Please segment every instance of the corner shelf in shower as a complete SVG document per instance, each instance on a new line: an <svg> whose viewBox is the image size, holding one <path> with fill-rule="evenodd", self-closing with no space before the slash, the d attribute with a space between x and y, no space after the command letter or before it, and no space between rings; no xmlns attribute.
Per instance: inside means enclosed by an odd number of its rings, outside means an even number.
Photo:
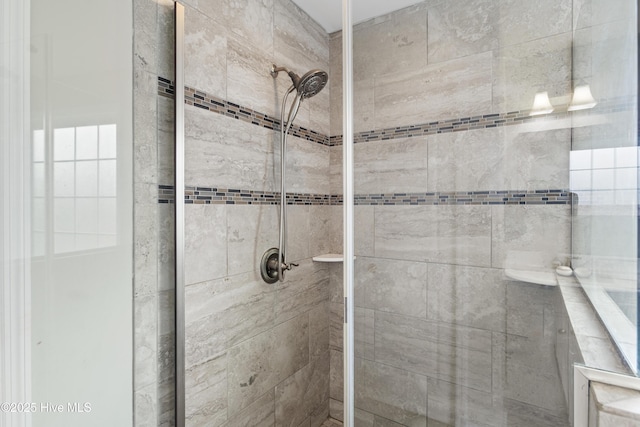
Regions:
<svg viewBox="0 0 640 427"><path fill-rule="evenodd" d="M547 286L557 286L556 273L552 270L541 270L537 271L512 269L504 269L505 276L509 279L529 283Z"/></svg>
<svg viewBox="0 0 640 427"><path fill-rule="evenodd" d="M343 254L324 254L318 256L312 257L312 260L316 262L335 263L339 262L343 262L344 258ZM356 258L354 255L354 259Z"/></svg>

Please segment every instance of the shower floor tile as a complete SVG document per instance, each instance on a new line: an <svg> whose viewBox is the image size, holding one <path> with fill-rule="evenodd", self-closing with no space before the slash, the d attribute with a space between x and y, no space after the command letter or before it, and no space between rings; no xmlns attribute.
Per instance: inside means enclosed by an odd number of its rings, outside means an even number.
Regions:
<svg viewBox="0 0 640 427"><path fill-rule="evenodd" d="M343 425L343 423L337 420L330 418L329 418L320 426L323 427L342 427Z"/></svg>

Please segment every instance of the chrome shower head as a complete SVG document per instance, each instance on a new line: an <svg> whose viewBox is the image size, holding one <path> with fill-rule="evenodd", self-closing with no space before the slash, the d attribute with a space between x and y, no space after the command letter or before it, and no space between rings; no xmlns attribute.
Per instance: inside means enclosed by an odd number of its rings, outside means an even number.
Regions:
<svg viewBox="0 0 640 427"><path fill-rule="evenodd" d="M328 80L328 74L324 71L317 69L312 70L300 77L295 73L283 67L276 67L274 63L271 70L271 74L275 79L280 71L284 71L288 73L293 83L301 98L309 98L316 95L318 93L325 87Z"/></svg>

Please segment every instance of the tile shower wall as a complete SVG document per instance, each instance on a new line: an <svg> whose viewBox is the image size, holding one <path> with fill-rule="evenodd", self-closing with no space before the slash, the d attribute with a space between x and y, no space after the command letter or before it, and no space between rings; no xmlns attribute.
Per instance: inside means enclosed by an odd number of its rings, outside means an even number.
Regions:
<svg viewBox="0 0 640 427"><path fill-rule="evenodd" d="M173 100L157 96L157 77L173 76L173 0L134 0L134 184L134 357L134 424L138 427L170 426L174 424L174 379L174 328L173 227L174 221L173 206L157 204L157 187L173 180Z"/></svg>
<svg viewBox="0 0 640 427"><path fill-rule="evenodd" d="M310 262L313 255L334 251L336 238L331 238L330 182L324 177L329 165L329 118L329 89L322 93L302 104L296 123L296 136L289 138L289 180L293 203L289 210L290 259L301 265L289 274L285 284L268 285L260 280L257 263L266 249L277 245L278 206L270 202L246 204L245 193L258 197L275 195L278 188L278 132L198 107L193 101L186 108L186 181L193 201L186 209L187 351L187 425L319 425L328 415L329 371L328 267ZM173 117L173 1L135 0L135 211L135 426L173 426L173 371L174 367L173 298ZM273 61L301 72L314 68L328 69L328 35L288 0L235 1L186 1L186 82L191 90L187 98L219 100L232 109L251 110L271 120L278 115L282 96L290 84L286 75L275 81L268 72ZM205 204L205 199L215 200L223 187L231 197L220 204Z"/></svg>
<svg viewBox="0 0 640 427"><path fill-rule="evenodd" d="M536 91L547 90L551 99L569 97L571 85L572 1L546 1L534 7L517 2L428 1L357 25L354 31L354 74L356 233L355 353L356 415L359 425L560 425L567 425L567 414L555 356L554 292L542 286L507 279L505 269L551 270L554 262L563 262L570 250L569 159L571 131L569 116L562 112L540 119L527 115ZM331 417L342 418L342 268L331 266ZM332 139L330 172L332 193L341 193L341 109L341 82L331 81L331 127ZM341 36L337 33L331 35L331 73L341 73Z"/></svg>
<svg viewBox="0 0 640 427"><path fill-rule="evenodd" d="M302 73L313 68L329 69L329 36L289 0L186 1L186 45L185 84L189 87L185 115L186 140L185 181L190 188L185 220L186 340L186 416L187 426L320 425L329 415L329 273L327 265L313 263L310 257L332 251L331 227L330 182L325 177L330 162L329 131L329 89L302 103L296 122L296 133L288 138L287 189L293 194L289 212L289 260L301 264L286 275L287 281L270 285L261 280L259 262L264 252L278 243L279 207L272 201L279 188L279 133L276 123L283 96L291 82L285 74L274 80L269 73L272 62Z"/></svg>

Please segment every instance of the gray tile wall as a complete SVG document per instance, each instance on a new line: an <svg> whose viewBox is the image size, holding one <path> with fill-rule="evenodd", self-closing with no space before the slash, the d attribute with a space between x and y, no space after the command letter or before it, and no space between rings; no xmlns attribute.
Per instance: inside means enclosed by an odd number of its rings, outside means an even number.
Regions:
<svg viewBox="0 0 640 427"><path fill-rule="evenodd" d="M260 278L259 263L265 250L278 245L279 206L269 204L193 204L187 205L185 222L186 236L185 262L186 280L186 359L187 366L186 411L187 426L321 425L329 416L329 267L311 261L312 256L334 251L332 205L289 205L289 260L301 265L286 274L286 282L269 285ZM235 1L212 1L190 0L186 9L186 85L198 92L274 117L279 117L282 97L291 83L285 73L275 81L269 73L272 62L301 74L312 68L329 69L329 36L289 0ZM192 105L186 105L186 184L194 186L260 192L279 192L279 132ZM330 147L291 135L288 139L287 183L289 192L330 195L330 181L326 177L330 160ZM303 103L294 124L324 135L329 133L329 89Z"/></svg>
<svg viewBox="0 0 640 427"><path fill-rule="evenodd" d="M134 0L134 8L134 183L134 386L134 422L137 427L146 426L152 427L173 425L174 322L173 317L173 206L157 204L157 187L173 177L173 102L157 95L158 76L173 76L173 0Z"/></svg>
<svg viewBox="0 0 640 427"><path fill-rule="evenodd" d="M551 269L554 261L564 259L570 248L570 205L516 205L356 206L356 283L355 306L356 401L358 425L399 425L566 426L568 418L555 355L556 325L554 289L507 279L504 268ZM529 110L535 93L543 88L553 97L567 95L571 89L572 0L546 1L542 8L507 2L430 1L357 25L354 32L355 130L361 132L467 117ZM569 188L570 120L560 116L557 120L533 119L507 126L362 142L355 145L355 193L359 194L489 191L530 191ZM341 266L331 266L330 416L342 418L342 316L343 310ZM342 194L342 146L331 146L329 173L332 193ZM341 134L341 82L333 81L331 95L331 135ZM331 70L341 71L341 36L337 33L331 35Z"/></svg>
<svg viewBox="0 0 640 427"><path fill-rule="evenodd" d="M553 293L548 289L505 279L504 267L546 267L569 251L568 206L360 206L356 207L357 292L356 296L357 418L362 425L564 425L565 412L552 344L555 340ZM188 425L319 425L328 414L341 419L342 379L342 323L341 267L312 264L310 256L341 250L341 206L292 206L289 214L290 258L301 262L284 284L266 286L256 274L256 264L264 251L277 244L276 205L196 205L187 207L188 335ZM354 38L356 132L528 109L534 93L543 87L552 97L567 94L571 86L571 1L548 1L536 8L510 1L498 7L491 2L426 2L358 25ZM156 95L157 76L172 78L172 1L136 0L136 425L170 425L172 350L171 320L158 313L171 304L171 206L155 204L157 184L168 184L172 175L172 101ZM303 72L313 67L330 71L329 88L303 104L295 124L325 135L341 135L341 34L327 35L288 0L230 1L187 0L188 86L272 116L278 116L282 95L290 83L283 76L274 82L267 72L272 62ZM556 121L537 119L511 126L356 144L356 193L380 193L567 189L570 130L563 118ZM266 191L277 191L278 136L275 132L187 105L187 184ZM341 147L316 144L292 136L288 168L292 192L341 195Z"/></svg>

